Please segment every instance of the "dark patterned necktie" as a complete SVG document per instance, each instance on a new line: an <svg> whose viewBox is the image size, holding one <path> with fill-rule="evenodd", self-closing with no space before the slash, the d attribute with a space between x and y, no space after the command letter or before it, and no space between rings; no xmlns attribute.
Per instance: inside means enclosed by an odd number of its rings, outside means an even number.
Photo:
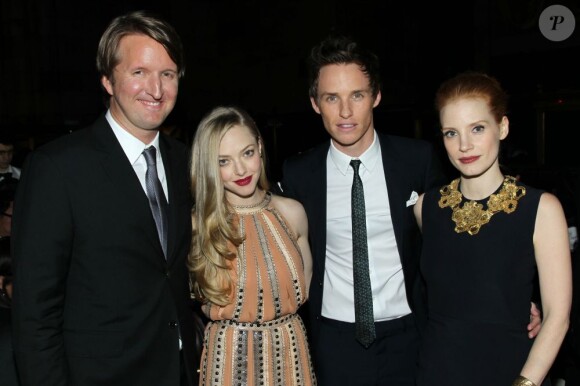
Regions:
<svg viewBox="0 0 580 386"><path fill-rule="evenodd" d="M160 181L157 174L156 155L156 148L153 146L147 147L143 152L147 165L145 180L146 184L146 190L150 205L157 229L164 254L167 259L167 201Z"/></svg>
<svg viewBox="0 0 580 386"><path fill-rule="evenodd" d="M371 286L369 272L365 206L363 185L359 174L360 160L351 160L350 164L353 168L354 172L351 201L352 213L353 258L353 270L355 313L356 339L364 346L367 347L371 345L376 336L375 330Z"/></svg>

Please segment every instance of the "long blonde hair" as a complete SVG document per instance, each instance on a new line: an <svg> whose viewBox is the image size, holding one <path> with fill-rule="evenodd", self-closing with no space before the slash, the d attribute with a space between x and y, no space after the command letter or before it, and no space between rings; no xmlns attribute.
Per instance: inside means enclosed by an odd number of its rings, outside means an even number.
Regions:
<svg viewBox="0 0 580 386"><path fill-rule="evenodd" d="M221 141L226 132L234 126L243 126L249 128L255 135L258 143L263 142L256 124L246 111L238 107L219 107L215 108L206 115L198 125L192 146L191 161L191 188L194 196L195 206L192 216L192 243L188 259L188 265L192 276L194 295L204 300L222 306L231 302L231 294L233 283L230 273L232 268L231 263L237 256L236 249L243 241L243 236L238 234L231 209L226 199L225 192L219 169L219 149ZM263 190L268 190L269 186L265 170L265 152L263 145L261 173L257 186Z"/></svg>

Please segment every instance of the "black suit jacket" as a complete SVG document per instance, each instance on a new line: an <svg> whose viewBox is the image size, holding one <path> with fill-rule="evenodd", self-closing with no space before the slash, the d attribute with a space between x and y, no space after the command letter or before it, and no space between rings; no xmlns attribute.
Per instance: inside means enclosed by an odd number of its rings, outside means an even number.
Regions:
<svg viewBox="0 0 580 386"><path fill-rule="evenodd" d="M190 384L197 384L193 324L189 298L189 284L186 260L191 238L191 197L189 193L188 153L185 145L164 135L160 136L160 150L167 177L169 202L168 219L168 256L165 260L147 198L133 168L103 114L92 126L55 140L30 154L24 167L15 203L13 223L13 256L15 272L15 289L13 309L13 331L18 370L23 385L179 385L180 369L179 335L183 343L183 350Z"/></svg>
<svg viewBox="0 0 580 386"><path fill-rule="evenodd" d="M445 180L440 163L430 144L425 141L382 134L378 133L379 138L392 218L397 246L402 262L408 303L422 325L425 321L426 315L424 293L419 275L420 233L413 212L413 207L405 205L414 191L420 194L430 187L442 184ZM330 145L330 140L308 151L289 158L283 163L283 178L281 184L282 194L295 199L302 203L306 211L309 222L309 239L313 256L313 274L309 297L310 332L313 349L317 350L316 337L321 314L326 250L326 227L327 191L326 160Z"/></svg>

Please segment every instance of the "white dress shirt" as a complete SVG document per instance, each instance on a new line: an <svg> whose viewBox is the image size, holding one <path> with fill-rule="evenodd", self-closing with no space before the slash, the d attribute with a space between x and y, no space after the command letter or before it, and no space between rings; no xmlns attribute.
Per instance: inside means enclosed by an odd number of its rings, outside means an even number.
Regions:
<svg viewBox="0 0 580 386"><path fill-rule="evenodd" d="M114 119L109 111L106 112L106 118L112 128L115 135L137 175L145 193L146 191L145 176L147 168L146 161L142 153L144 149L153 146L156 148L156 154L157 170L158 176L163 188L166 199L169 202L166 176L159 146L159 131L152 142L148 144L145 144L121 127Z"/></svg>
<svg viewBox="0 0 580 386"><path fill-rule="evenodd" d="M407 300L402 266L396 243L388 198L388 192L383 168L380 144L375 131L373 144L358 159L362 160L359 173L363 183L365 202L370 279L373 297L373 308L375 321L391 320L411 313ZM327 236L322 315L332 319L354 323L355 319L354 308L351 197L351 190L354 173L350 163L353 158L339 151L332 143L327 158Z"/></svg>
<svg viewBox="0 0 580 386"><path fill-rule="evenodd" d="M11 173L11 177L15 179L20 179L21 171L21 169L12 165L9 165L7 169L5 170L0 171L0 173ZM3 180L4 177L0 177L0 181Z"/></svg>

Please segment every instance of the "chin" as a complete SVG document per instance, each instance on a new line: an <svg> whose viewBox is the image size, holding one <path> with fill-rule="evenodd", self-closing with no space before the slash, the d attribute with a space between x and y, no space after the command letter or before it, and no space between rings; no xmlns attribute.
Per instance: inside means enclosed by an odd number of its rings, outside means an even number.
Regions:
<svg viewBox="0 0 580 386"><path fill-rule="evenodd" d="M242 199L249 199L253 197L256 192L256 187L244 186L246 187L237 187L234 189L230 190L230 193L237 196Z"/></svg>
<svg viewBox="0 0 580 386"><path fill-rule="evenodd" d="M459 170L462 177L467 179L476 178L482 176L484 173L485 175L485 169L483 172L482 170L466 169L464 167L463 171L462 169Z"/></svg>

